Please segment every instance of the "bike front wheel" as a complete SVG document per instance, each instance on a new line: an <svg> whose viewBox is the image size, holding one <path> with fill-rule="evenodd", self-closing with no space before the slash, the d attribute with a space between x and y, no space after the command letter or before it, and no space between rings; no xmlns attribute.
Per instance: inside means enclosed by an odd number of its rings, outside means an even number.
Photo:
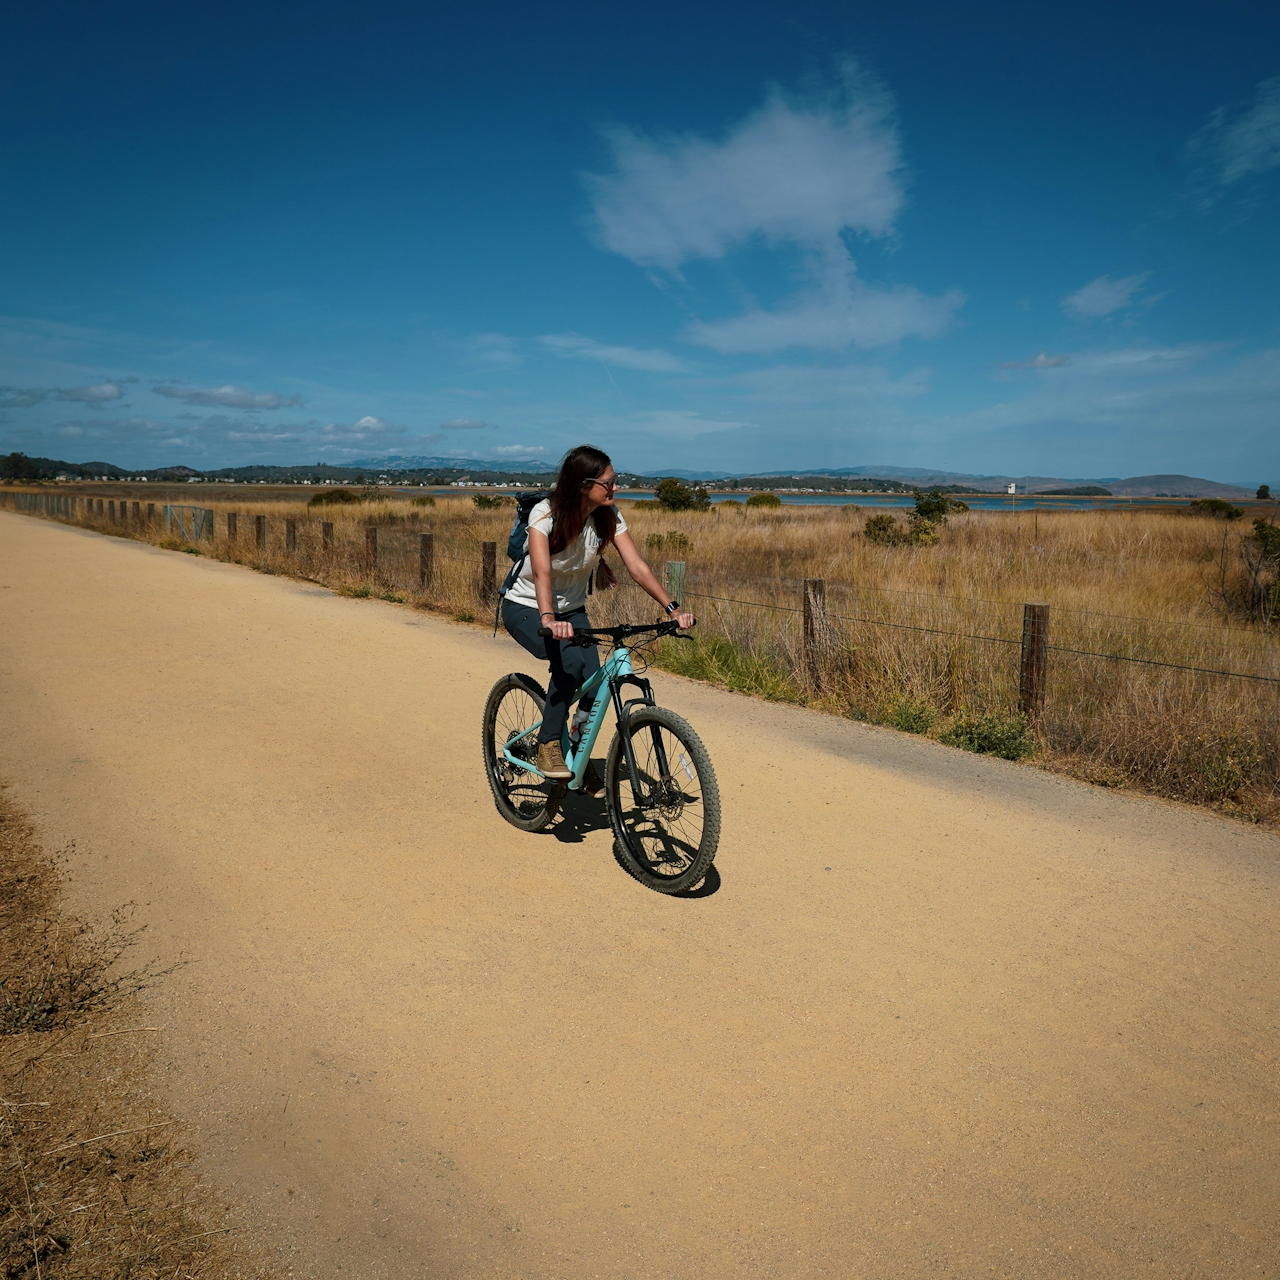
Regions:
<svg viewBox="0 0 1280 1280"><path fill-rule="evenodd" d="M491 690L486 703L482 727L482 748L486 775L498 812L510 823L523 831L534 832L544 829L555 816L563 789L512 763L504 753L504 748L518 759L535 762L538 748L536 725L542 720L546 694L537 682L523 673L513 673L501 678Z"/></svg>
<svg viewBox="0 0 1280 1280"><path fill-rule="evenodd" d="M615 734L605 765L605 792L607 808L622 863L635 878L660 893L679 893L694 888L706 876L718 848L721 813L717 780L708 753L695 732L683 718L663 707L636 706ZM635 766L634 780L625 755L624 733L629 741Z"/></svg>

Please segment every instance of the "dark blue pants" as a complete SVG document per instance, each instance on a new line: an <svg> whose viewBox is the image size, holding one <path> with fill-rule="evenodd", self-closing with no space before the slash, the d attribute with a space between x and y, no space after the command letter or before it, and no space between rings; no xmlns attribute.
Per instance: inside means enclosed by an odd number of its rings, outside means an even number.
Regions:
<svg viewBox="0 0 1280 1280"><path fill-rule="evenodd" d="M547 699L538 738L540 743L561 741L568 717L568 712L579 687L601 667L598 648L570 645L536 634L543 624L536 608L504 600L501 614L505 630L532 656L550 663L550 680ZM591 624L585 609L556 615L556 621L568 621L578 630L590 628ZM581 710L589 710L594 700L588 697L581 702Z"/></svg>

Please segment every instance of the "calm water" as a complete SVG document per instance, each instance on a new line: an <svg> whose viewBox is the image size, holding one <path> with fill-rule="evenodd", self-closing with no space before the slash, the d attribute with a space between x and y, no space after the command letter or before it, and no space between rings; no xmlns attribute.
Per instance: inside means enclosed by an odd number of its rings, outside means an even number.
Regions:
<svg viewBox="0 0 1280 1280"><path fill-rule="evenodd" d="M1035 509L1048 510L1082 510L1182 506L1188 499L1108 497L1060 497L996 494L974 495L956 495L975 510L994 510L1012 512ZM914 507L914 496L898 494L793 494L779 493L778 497L784 505L837 506L855 505L865 509L910 509ZM624 490L617 495L623 499L653 499L653 490ZM740 495L729 493L715 493L710 496L713 504L733 499L744 502L750 491L745 491ZM521 491L513 487L481 490L488 493L512 494ZM475 490L457 490L458 496L467 496ZM405 493L420 493L420 489L404 489Z"/></svg>
<svg viewBox="0 0 1280 1280"><path fill-rule="evenodd" d="M1182 505L1174 500L1164 499L1089 497L1070 498L999 494L977 495L956 495L975 510L999 510L1008 511L1037 509L1081 510L1154 506ZM863 508L915 508L913 495L889 494L794 494L779 493L778 497L784 505L826 505L835 506L856 505ZM653 491L624 491L618 496L633 499L652 499ZM721 502L736 496L731 494L711 494L712 503Z"/></svg>

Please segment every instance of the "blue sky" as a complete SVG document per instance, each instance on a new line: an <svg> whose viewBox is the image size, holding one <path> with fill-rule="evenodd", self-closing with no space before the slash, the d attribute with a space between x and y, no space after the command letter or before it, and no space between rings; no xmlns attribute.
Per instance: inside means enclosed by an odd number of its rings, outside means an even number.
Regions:
<svg viewBox="0 0 1280 1280"><path fill-rule="evenodd" d="M1280 481L1280 10L1247 4L762 4L364 4L72 5L53 2L0 17L7 67L0 85L0 450L133 465L334 462L393 454L549 459L589 439L626 467L756 470L886 463L975 472L1088 476L1183 472L1251 484Z"/></svg>

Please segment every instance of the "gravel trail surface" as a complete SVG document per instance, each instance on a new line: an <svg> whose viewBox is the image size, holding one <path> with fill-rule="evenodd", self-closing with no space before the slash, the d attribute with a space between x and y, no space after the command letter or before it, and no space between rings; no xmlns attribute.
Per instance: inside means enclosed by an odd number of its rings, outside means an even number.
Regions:
<svg viewBox="0 0 1280 1280"><path fill-rule="evenodd" d="M673 901L637 886L614 861L602 803L579 801L551 834L522 835L496 816L479 764L479 717L487 689L505 670L537 670L505 636L188 555L0 512L0 769L52 848L72 842L70 907L99 911L137 899L149 953L192 960L148 998L166 1045L168 1102L195 1125L210 1175L225 1182L265 1241L291 1253L295 1275L418 1278L894 1277L1268 1277L1280 1274L1279 841L1275 835L1174 805L1099 789L890 732L736 696L656 673L658 697L695 724L718 769L726 814L714 893Z"/></svg>

